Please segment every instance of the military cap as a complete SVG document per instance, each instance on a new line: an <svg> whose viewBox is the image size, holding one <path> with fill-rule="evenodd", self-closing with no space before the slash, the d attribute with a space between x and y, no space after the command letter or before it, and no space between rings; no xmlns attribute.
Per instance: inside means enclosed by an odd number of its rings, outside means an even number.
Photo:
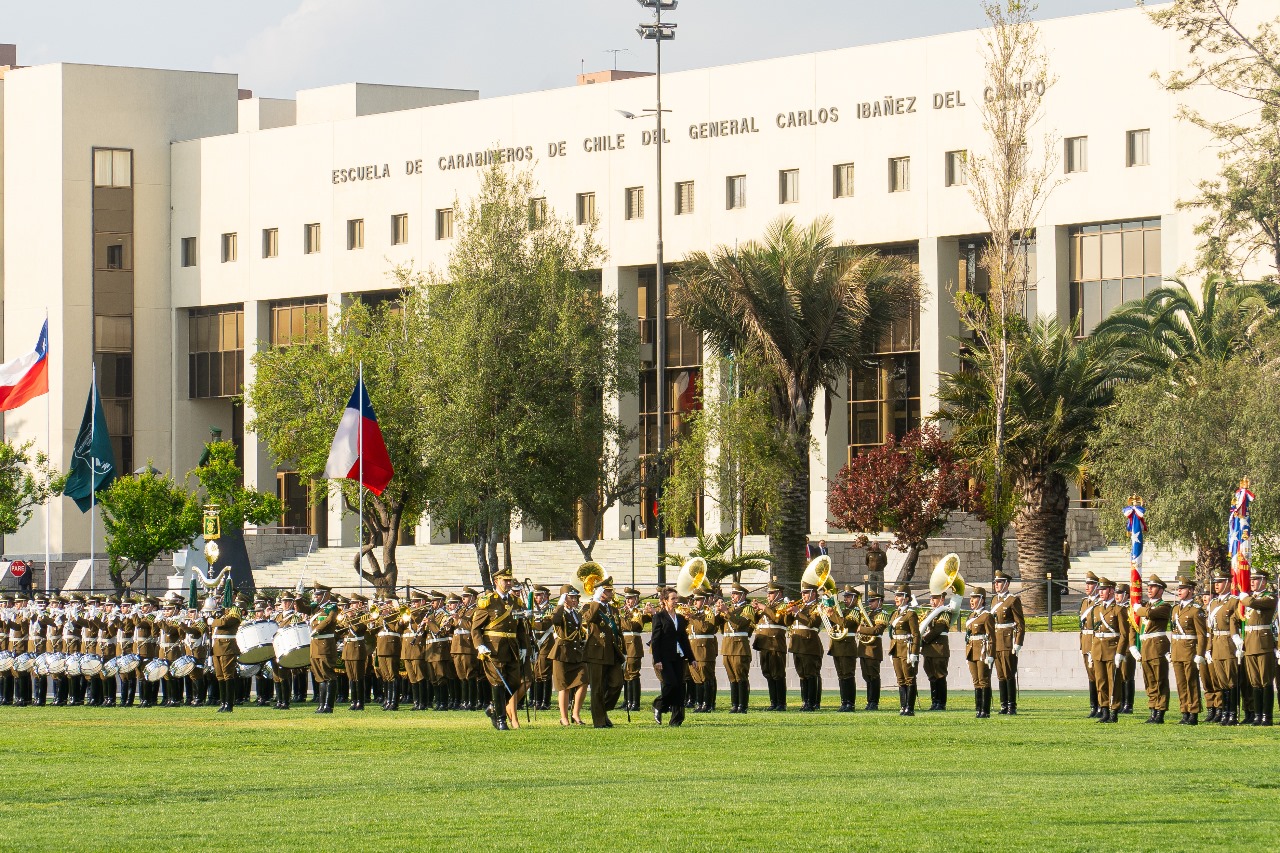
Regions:
<svg viewBox="0 0 1280 853"><path fill-rule="evenodd" d="M1086 572L1085 579L1085 583L1098 583L1099 577L1091 570Z"/></svg>
<svg viewBox="0 0 1280 853"><path fill-rule="evenodd" d="M1269 575L1263 568L1256 567L1251 570L1251 577L1255 580L1261 579L1262 580L1269 580Z"/></svg>
<svg viewBox="0 0 1280 853"><path fill-rule="evenodd" d="M873 601L879 600L883 601L883 594L880 590L873 589L868 593L867 598L868 602Z"/></svg>
<svg viewBox="0 0 1280 853"><path fill-rule="evenodd" d="M1007 582L1011 580L1010 576L1003 571L1002 569L998 569L994 574L993 579L995 581L1003 581Z"/></svg>
<svg viewBox="0 0 1280 853"><path fill-rule="evenodd" d="M474 596L478 595L478 591L470 586L467 586L462 589L462 595L469 595Z"/></svg>
<svg viewBox="0 0 1280 853"><path fill-rule="evenodd" d="M462 599L460 595L455 594L451 594L446 598L446 603L453 604L461 604Z"/></svg>
<svg viewBox="0 0 1280 853"><path fill-rule="evenodd" d="M1195 579L1193 577L1185 576L1179 576L1176 581L1177 588L1181 589L1183 588L1195 590L1197 587Z"/></svg>
<svg viewBox="0 0 1280 853"><path fill-rule="evenodd" d="M813 584L805 582L802 582L801 587L801 592L813 591L817 589L817 586Z"/></svg>
<svg viewBox="0 0 1280 853"><path fill-rule="evenodd" d="M410 595L411 599L420 601L427 600L428 595L426 591L419 588L412 588Z"/></svg>
<svg viewBox="0 0 1280 853"><path fill-rule="evenodd" d="M639 597L640 593L637 589L630 587L625 587L623 590L623 595L626 597Z"/></svg>
<svg viewBox="0 0 1280 853"><path fill-rule="evenodd" d="M597 588L612 589L614 585L614 580L611 575L607 575L597 584Z"/></svg>
<svg viewBox="0 0 1280 853"><path fill-rule="evenodd" d="M1153 573L1148 578L1145 585L1152 586L1157 586L1163 589L1167 589L1167 583Z"/></svg>
<svg viewBox="0 0 1280 853"><path fill-rule="evenodd" d="M254 600L254 606L255 610L266 610L272 603L267 599L259 598Z"/></svg>
<svg viewBox="0 0 1280 853"><path fill-rule="evenodd" d="M561 595L571 595L576 596L580 595L578 589L570 584L565 584L561 585L560 592Z"/></svg>
<svg viewBox="0 0 1280 853"><path fill-rule="evenodd" d="M400 602L394 595L385 599L384 603L389 606L398 607L400 606Z"/></svg>
<svg viewBox="0 0 1280 853"><path fill-rule="evenodd" d="M1120 582L1115 585L1116 590L1117 594L1124 595L1130 593L1130 586L1128 583Z"/></svg>
<svg viewBox="0 0 1280 853"><path fill-rule="evenodd" d="M156 596L152 596L145 599L147 603L153 606L158 606L162 603L160 599Z"/></svg>
<svg viewBox="0 0 1280 853"><path fill-rule="evenodd" d="M1214 572L1212 579L1213 583L1224 582L1229 582L1231 579L1230 573L1225 570L1219 569Z"/></svg>
<svg viewBox="0 0 1280 853"><path fill-rule="evenodd" d="M245 595L241 593L235 594L234 603L239 606L248 606L250 602L249 598Z"/></svg>
<svg viewBox="0 0 1280 853"><path fill-rule="evenodd" d="M699 599L706 599L708 594L706 590L698 589L693 592L691 597L696 600Z"/></svg>
<svg viewBox="0 0 1280 853"><path fill-rule="evenodd" d="M429 594L429 598L432 600L446 600L446 594L441 591L432 589Z"/></svg>
<svg viewBox="0 0 1280 853"><path fill-rule="evenodd" d="M353 593L349 600L353 603L366 603L370 600L368 597L362 594L358 593Z"/></svg>
<svg viewBox="0 0 1280 853"><path fill-rule="evenodd" d="M0 601L2 601L7 604L15 604L15 600L14 595L10 594L0 597Z"/></svg>
<svg viewBox="0 0 1280 853"><path fill-rule="evenodd" d="M785 591L784 587L775 580L769 583L767 587L767 592L773 593L775 592L780 593Z"/></svg>
<svg viewBox="0 0 1280 853"><path fill-rule="evenodd" d="M898 585L895 589L895 595L903 595L910 596L912 592L910 585L905 583Z"/></svg>
<svg viewBox="0 0 1280 853"><path fill-rule="evenodd" d="M841 590L841 595L857 595L858 593L857 589L853 585L846 584Z"/></svg>
<svg viewBox="0 0 1280 853"><path fill-rule="evenodd" d="M741 593L745 595L749 592L746 587L745 587L739 583L733 583L730 588L731 592Z"/></svg>
<svg viewBox="0 0 1280 853"><path fill-rule="evenodd" d="M39 594L41 595L36 596L35 601L38 604L48 604L49 600L47 596L43 594Z"/></svg>
<svg viewBox="0 0 1280 853"><path fill-rule="evenodd" d="M1116 583L1112 580L1108 578L1104 577L1099 577L1098 580L1099 586L1103 588L1109 588L1113 589L1116 587Z"/></svg>
<svg viewBox="0 0 1280 853"><path fill-rule="evenodd" d="M987 596L986 590L984 588L977 586L973 586L969 588L969 597L977 597L985 599Z"/></svg>
<svg viewBox="0 0 1280 853"><path fill-rule="evenodd" d="M550 589L544 585L538 584L533 587L533 592L543 594L550 595Z"/></svg>
<svg viewBox="0 0 1280 853"><path fill-rule="evenodd" d="M332 593L332 588L328 585L318 581L314 581L311 588L316 592Z"/></svg>
<svg viewBox="0 0 1280 853"><path fill-rule="evenodd" d="M493 578L496 579L504 578L509 579L513 579L512 571L508 568L502 567L493 572Z"/></svg>
<svg viewBox="0 0 1280 853"><path fill-rule="evenodd" d="M296 601L295 595L287 590L280 593L280 594L277 598L277 602Z"/></svg>

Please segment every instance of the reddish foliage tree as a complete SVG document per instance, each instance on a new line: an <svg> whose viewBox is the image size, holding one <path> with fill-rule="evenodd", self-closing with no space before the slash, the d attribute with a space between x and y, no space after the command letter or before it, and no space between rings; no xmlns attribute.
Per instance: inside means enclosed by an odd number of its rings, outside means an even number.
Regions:
<svg viewBox="0 0 1280 853"><path fill-rule="evenodd" d="M894 547L906 552L906 558L896 583L908 583L914 575L920 552L927 548L927 538L941 532L950 512L965 508L971 501L966 468L956 460L953 445L931 424L908 433L899 441L890 438L884 445L859 455L843 468L828 492L828 507L837 524L847 530L861 534L855 543L864 547L869 540L867 534L886 531L895 535Z"/></svg>

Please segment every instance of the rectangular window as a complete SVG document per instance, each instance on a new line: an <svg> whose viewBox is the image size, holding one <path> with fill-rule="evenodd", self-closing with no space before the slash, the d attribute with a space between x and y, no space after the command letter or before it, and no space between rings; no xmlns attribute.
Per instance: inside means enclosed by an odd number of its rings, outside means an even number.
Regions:
<svg viewBox="0 0 1280 853"><path fill-rule="evenodd" d="M580 225L595 221L597 217L596 212L596 197L594 192L588 193L579 193L576 198L576 222Z"/></svg>
<svg viewBox="0 0 1280 853"><path fill-rule="evenodd" d="M327 330L327 300L323 297L309 297L300 299L284 300L272 303L271 312L270 343L277 348L324 340Z"/></svg>
<svg viewBox="0 0 1280 853"><path fill-rule="evenodd" d="M320 252L320 237L321 235L319 223L311 223L304 226L304 254L313 254Z"/></svg>
<svg viewBox="0 0 1280 853"><path fill-rule="evenodd" d="M1126 162L1128 167L1143 166L1149 165L1149 129L1127 131L1126 139Z"/></svg>
<svg viewBox="0 0 1280 853"><path fill-rule="evenodd" d="M1087 136L1065 138L1064 145L1064 153L1065 173L1087 172Z"/></svg>
<svg viewBox="0 0 1280 853"><path fill-rule="evenodd" d="M347 246L348 250L356 250L364 248L364 219L351 219L347 221Z"/></svg>
<svg viewBox="0 0 1280 853"><path fill-rule="evenodd" d="M833 166L833 198L848 198L854 196L854 163L846 163Z"/></svg>
<svg viewBox="0 0 1280 853"><path fill-rule="evenodd" d="M889 158L888 164L889 174L889 192L906 192L910 190L910 157L905 157Z"/></svg>
<svg viewBox="0 0 1280 853"><path fill-rule="evenodd" d="M453 236L453 216L454 212L452 208L445 208L436 210L436 240L442 240L451 239Z"/></svg>
<svg viewBox="0 0 1280 853"><path fill-rule="evenodd" d="M726 178L726 209L740 209L745 207L745 175L735 175Z"/></svg>
<svg viewBox="0 0 1280 853"><path fill-rule="evenodd" d="M1081 335L1090 335L1099 323L1125 302L1141 298L1161 285L1160 241L1160 218L1075 226L1070 230L1069 287L1071 317L1079 322Z"/></svg>
<svg viewBox="0 0 1280 853"><path fill-rule="evenodd" d="M391 241L392 245L403 245L409 243L408 220L408 214L404 213L393 215L391 221Z"/></svg>
<svg viewBox="0 0 1280 853"><path fill-rule="evenodd" d="M238 260L238 234L234 232L221 234L221 259L223 263L234 262Z"/></svg>
<svg viewBox="0 0 1280 853"><path fill-rule="evenodd" d="M692 181L685 181L675 183L675 215L691 214L694 209L694 185Z"/></svg>
<svg viewBox="0 0 1280 853"><path fill-rule="evenodd" d="M624 218L627 220L634 220L643 219L644 215L644 187L631 187L625 189L624 210Z"/></svg>
<svg viewBox="0 0 1280 853"><path fill-rule="evenodd" d="M265 228L262 233L262 258L276 258L278 255L278 228Z"/></svg>
<svg viewBox="0 0 1280 853"><path fill-rule="evenodd" d="M132 151L121 149L94 149L94 187L128 188L132 186Z"/></svg>
<svg viewBox="0 0 1280 853"><path fill-rule="evenodd" d="M529 204L529 227L531 230L541 227L546 223L547 215L547 201L545 197L531 198Z"/></svg>
<svg viewBox="0 0 1280 853"><path fill-rule="evenodd" d="M197 260L197 246L196 237L186 237L181 239L181 265L184 267L192 267L196 266Z"/></svg>
<svg viewBox="0 0 1280 853"><path fill-rule="evenodd" d="M117 271L132 270L133 253L132 248L133 237L132 233L108 233L100 232L94 234L95 251L94 266L95 270L112 270Z"/></svg>
<svg viewBox="0 0 1280 853"><path fill-rule="evenodd" d="M779 204L797 203L799 199L799 169L779 170Z"/></svg>
<svg viewBox="0 0 1280 853"><path fill-rule="evenodd" d="M949 187L967 184L967 151L963 150L945 152L945 186Z"/></svg>
<svg viewBox="0 0 1280 853"><path fill-rule="evenodd" d="M191 309L189 315L189 397L193 399L231 397L242 393L244 380L244 314L242 305L226 305Z"/></svg>

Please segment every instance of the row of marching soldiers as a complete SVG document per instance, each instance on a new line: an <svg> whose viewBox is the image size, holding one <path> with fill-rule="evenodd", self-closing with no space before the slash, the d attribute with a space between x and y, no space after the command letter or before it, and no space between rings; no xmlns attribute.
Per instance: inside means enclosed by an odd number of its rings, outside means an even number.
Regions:
<svg viewBox="0 0 1280 853"><path fill-rule="evenodd" d="M1207 706L1206 722L1227 726L1240 724L1271 726L1277 675L1276 596L1268 590L1268 574L1255 568L1250 577L1251 589L1233 595L1231 574L1220 570L1211 577L1212 590L1199 590L1193 577L1179 577L1175 582L1175 601L1164 599L1168 584L1155 574L1145 580L1146 597L1131 607L1128 586L1088 572L1080 609L1081 649L1089 679L1090 717L1103 722L1116 723L1118 714L1132 713L1138 666L1142 669L1150 714L1145 723L1163 724L1171 696L1170 667L1181 713L1179 724L1196 725Z"/></svg>

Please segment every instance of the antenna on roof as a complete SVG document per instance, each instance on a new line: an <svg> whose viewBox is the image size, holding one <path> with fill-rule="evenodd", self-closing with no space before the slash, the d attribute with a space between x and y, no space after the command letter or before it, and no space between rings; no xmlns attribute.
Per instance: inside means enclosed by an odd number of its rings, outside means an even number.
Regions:
<svg viewBox="0 0 1280 853"><path fill-rule="evenodd" d="M617 62L618 54L625 52L630 53L630 49L608 49L602 52L613 54L613 70L617 71Z"/></svg>

